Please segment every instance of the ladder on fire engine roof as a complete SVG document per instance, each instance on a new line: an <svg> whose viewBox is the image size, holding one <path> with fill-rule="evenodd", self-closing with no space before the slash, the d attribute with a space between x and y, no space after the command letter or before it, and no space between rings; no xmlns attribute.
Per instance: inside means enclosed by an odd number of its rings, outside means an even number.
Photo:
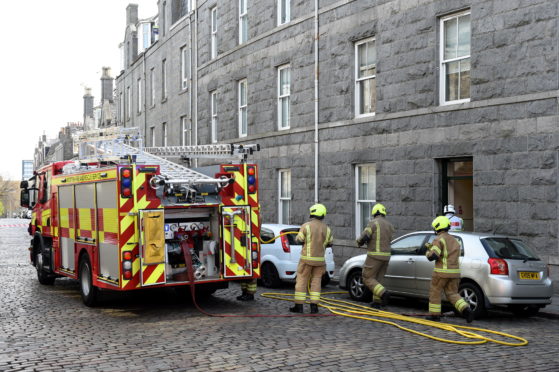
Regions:
<svg viewBox="0 0 559 372"><path fill-rule="evenodd" d="M245 145L221 144L190 146L151 147L145 148L142 145L142 138L138 128L108 127L79 133L75 139L79 144L80 159L87 161L116 161L125 157L134 156L136 163L142 163L150 165L160 165L160 174L171 179L180 179L186 181L214 180L212 178L189 168L166 159L163 157L198 158L227 159L235 159L244 163L249 155L260 150L259 145ZM92 150L93 154L88 155Z"/></svg>

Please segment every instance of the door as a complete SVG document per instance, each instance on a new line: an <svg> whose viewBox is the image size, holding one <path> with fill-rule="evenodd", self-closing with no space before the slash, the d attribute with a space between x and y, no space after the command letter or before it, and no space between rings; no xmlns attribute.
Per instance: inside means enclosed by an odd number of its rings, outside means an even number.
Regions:
<svg viewBox="0 0 559 372"><path fill-rule="evenodd" d="M139 215L140 219L140 228L141 280L141 286L148 286L166 283L166 279L165 270L166 264L164 224L164 212L161 208L156 210L142 210Z"/></svg>
<svg viewBox="0 0 559 372"><path fill-rule="evenodd" d="M420 253L427 234L413 234L401 238L395 241L391 244L391 248L392 254L385 278L386 287L391 291L410 294L416 294L416 288L415 278L416 274L416 262L421 258Z"/></svg>
<svg viewBox="0 0 559 372"><path fill-rule="evenodd" d="M221 228L224 274L225 278L244 277L252 277L252 264L251 243L252 239L251 232L251 222L250 218L251 214L250 206L236 206L232 207L221 207Z"/></svg>
<svg viewBox="0 0 559 372"><path fill-rule="evenodd" d="M473 217L473 162L472 158L455 158L453 159L444 159L442 162L442 201L443 205L452 204L455 208L457 216L463 219L463 231L473 231L474 224Z"/></svg>

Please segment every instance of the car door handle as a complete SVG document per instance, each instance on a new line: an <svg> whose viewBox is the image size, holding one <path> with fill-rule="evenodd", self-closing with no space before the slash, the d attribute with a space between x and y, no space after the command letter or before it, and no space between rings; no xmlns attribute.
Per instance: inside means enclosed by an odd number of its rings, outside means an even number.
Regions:
<svg viewBox="0 0 559 372"><path fill-rule="evenodd" d="M412 258L409 258L406 262L409 264L413 263L416 261Z"/></svg>

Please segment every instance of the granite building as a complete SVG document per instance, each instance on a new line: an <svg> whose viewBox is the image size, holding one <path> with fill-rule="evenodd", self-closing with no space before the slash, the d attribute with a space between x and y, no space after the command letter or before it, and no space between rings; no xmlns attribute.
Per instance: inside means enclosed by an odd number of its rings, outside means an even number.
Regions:
<svg viewBox="0 0 559 372"><path fill-rule="evenodd" d="M162 146L219 143L259 143L262 149L254 158L259 167L263 221L299 224L308 218L308 207L317 200L328 207L327 222L333 227L338 264L360 252L354 241L368 219L373 202L383 202L399 236L410 231L429 229L431 220L442 212L444 204L453 204L468 230L515 235L527 240L549 264L551 277L559 278L558 202L559 128L558 98L559 80L558 31L559 2L552 0L293 0L183 1L159 0L159 15L139 21L135 4L127 7L126 37L122 44L123 68L116 80L119 125L141 127L147 146Z"/></svg>

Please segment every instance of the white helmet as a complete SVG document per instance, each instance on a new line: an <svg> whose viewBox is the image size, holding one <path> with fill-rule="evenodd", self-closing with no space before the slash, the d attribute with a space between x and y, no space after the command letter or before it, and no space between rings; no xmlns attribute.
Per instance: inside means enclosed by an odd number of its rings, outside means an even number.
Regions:
<svg viewBox="0 0 559 372"><path fill-rule="evenodd" d="M444 207L444 211L445 215L447 213L451 213L455 214L455 209L453 205L447 205Z"/></svg>

